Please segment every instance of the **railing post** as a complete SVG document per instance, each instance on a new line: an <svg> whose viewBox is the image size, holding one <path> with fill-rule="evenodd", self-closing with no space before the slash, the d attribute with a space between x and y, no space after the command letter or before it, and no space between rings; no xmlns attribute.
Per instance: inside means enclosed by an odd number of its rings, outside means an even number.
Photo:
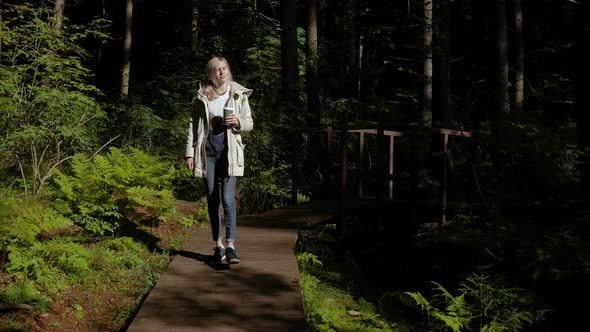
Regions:
<svg viewBox="0 0 590 332"><path fill-rule="evenodd" d="M375 188L376 192L376 203L378 214L377 226L378 230L383 230L384 224L384 211L385 213L384 204L384 191L386 182L384 162L384 131L383 126L379 123L377 130L376 138L377 144L376 149L377 153L376 162L376 184Z"/></svg>
<svg viewBox="0 0 590 332"><path fill-rule="evenodd" d="M448 200L448 148L450 136L457 136L471 138L473 133L467 132L454 130L443 128L436 128L433 132L443 135L442 148L442 169L441 180L440 197L441 203L440 207L441 218L440 225L447 225Z"/></svg>
<svg viewBox="0 0 590 332"><path fill-rule="evenodd" d="M417 169L418 165L416 153L417 142L416 141L417 130L417 126L412 126L409 128L410 134L410 160L411 167L410 174L410 212L412 223L415 225L417 222Z"/></svg>
<svg viewBox="0 0 590 332"><path fill-rule="evenodd" d="M358 197L361 198L363 197L363 174L362 174L364 167L362 166L363 164L364 151L365 143L365 133L362 129L359 132L359 146L358 161L356 169L357 173L356 186L357 184L358 190Z"/></svg>
<svg viewBox="0 0 590 332"><path fill-rule="evenodd" d="M389 147L389 159L388 186L388 196L390 200L393 199L393 195L394 173L394 140L395 136L391 134L390 138Z"/></svg>
<svg viewBox="0 0 590 332"><path fill-rule="evenodd" d="M347 151L347 142L346 144L347 130L346 125L344 120L342 120L341 130L340 147L340 177L338 207L339 214L340 218L339 222L337 226L337 231L342 234L342 233L346 232L346 219L344 205L345 205L347 182L347 172L348 168Z"/></svg>
<svg viewBox="0 0 590 332"><path fill-rule="evenodd" d="M445 132L444 134L442 159L443 165L443 169L441 189L442 189L441 206L441 225L446 225L447 223L446 217L447 211L447 179L448 145L449 133Z"/></svg>

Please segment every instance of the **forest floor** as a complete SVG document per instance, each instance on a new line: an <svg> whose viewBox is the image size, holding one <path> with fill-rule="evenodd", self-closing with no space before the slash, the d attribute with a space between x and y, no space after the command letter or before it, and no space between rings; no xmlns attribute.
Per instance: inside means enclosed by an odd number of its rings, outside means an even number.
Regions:
<svg viewBox="0 0 590 332"><path fill-rule="evenodd" d="M331 228L306 237L303 250L315 253L323 264L319 280L336 280L335 284L370 303L381 304L381 316L406 327L403 331L424 331L445 330L443 323L425 315L413 302L405 299L405 292L419 292L443 311L446 305L434 282L441 285L454 296L462 296L479 287L495 294L489 304L484 296L472 296L469 303L481 302L487 310L481 314L482 320L495 325L507 324L516 331L538 332L579 331L578 326L584 326L585 308L578 300L590 297L590 245L590 211L587 206L570 207L532 206L523 205L513 209L489 211L484 218L457 217L446 227L434 228L409 238L399 236L405 232L376 233L366 237L354 234L342 239ZM545 312L541 320L528 324L529 318L510 323L505 316L507 312L524 312ZM475 319L471 324L460 331L477 331ZM468 307L477 313L480 307ZM385 265L389 272L383 273Z"/></svg>
<svg viewBox="0 0 590 332"><path fill-rule="evenodd" d="M97 286L92 289L73 285L59 296L52 299L47 312L40 313L27 307L3 306L0 302L0 331L44 331L91 332L122 331L132 319L151 286L147 287L149 280L155 281L173 257L165 255L157 250L150 250L146 257L146 262L152 261L150 265L153 270L144 275L131 275L119 278L115 282L104 276L110 271L102 271L93 275ZM166 222L153 226L141 226L138 230L148 232L160 241L156 244L160 248L167 248L172 244L179 245L179 239L186 239L190 232L198 228L198 224L188 227L184 226L177 222ZM182 201L178 200L177 205L177 210L185 215L196 215L200 203ZM13 278L4 271L0 271L0 291L4 290L6 286L14 282ZM71 231L73 235L80 230L76 227L72 227ZM101 285L101 279L110 284Z"/></svg>
<svg viewBox="0 0 590 332"><path fill-rule="evenodd" d="M366 299L373 299L377 303L384 292L419 291L428 294L434 280L456 292L456 285L474 272L493 275L498 274L512 281L512 285L535 295L535 302L543 307L552 309L544 322L531 331L567 331L584 317L584 306L577 305L575 299L588 298L590 275L588 268L590 260L588 209L583 213L567 213L563 210L551 211L545 208L537 211L528 209L516 209L521 215L504 218L499 215L472 223L455 223L451 226L419 236L413 244L390 237L355 237L334 243L336 252L347 253L341 260L335 255L327 255L324 265L325 270L332 263L344 262L347 271L353 265L361 269L355 273L347 273L346 285L357 284L359 293ZM135 274L126 274L114 279L107 276L110 271L93 274L95 287L73 286L51 302L48 312L42 314L28 310L9 310L0 306L0 331L49 331L112 332L123 331L133 318L142 301L172 258L165 250L149 250L145 257L146 267ZM181 247L183 241L198 225L188 228L176 222L169 222L139 229L157 239L157 248ZM177 210L186 215L196 215L203 203L178 201ZM0 293L14 280L7 274L0 272ZM395 273L382 273L384 260ZM350 257L356 264L350 264Z"/></svg>

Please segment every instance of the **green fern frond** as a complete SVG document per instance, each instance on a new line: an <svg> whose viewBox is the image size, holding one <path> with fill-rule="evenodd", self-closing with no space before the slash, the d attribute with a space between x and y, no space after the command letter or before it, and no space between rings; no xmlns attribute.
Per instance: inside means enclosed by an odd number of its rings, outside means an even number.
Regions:
<svg viewBox="0 0 590 332"><path fill-rule="evenodd" d="M161 190L140 186L128 188L126 193L131 206L140 206L149 208L155 213L157 218L164 221L169 217L175 215L176 207L176 200L173 194L170 190L163 189Z"/></svg>
<svg viewBox="0 0 590 332"><path fill-rule="evenodd" d="M170 163L161 161L158 157L151 156L133 147L122 149L111 147L105 154L96 155L91 161L84 155L76 155L72 160L72 175L68 176L58 173L55 182L58 186L60 195L69 205L71 211L67 216L91 232L102 235L116 231L128 208L135 206L147 207L153 211L157 219L165 221L172 217L180 217L175 208L176 200L172 192L172 184L176 171Z"/></svg>
<svg viewBox="0 0 590 332"><path fill-rule="evenodd" d="M405 292L405 294L409 295L415 301L418 306L428 314L430 314L433 310L433 308L429 301L420 293L418 292Z"/></svg>
<svg viewBox="0 0 590 332"><path fill-rule="evenodd" d="M31 303L37 300L40 296L40 292L36 288L34 284L31 280L21 280L23 281L18 281L8 286L4 292L3 297L4 301L8 303Z"/></svg>
<svg viewBox="0 0 590 332"><path fill-rule="evenodd" d="M26 245L33 243L41 232L64 229L72 225L72 221L68 219L45 203L37 200L25 200L13 199L3 203L3 207L7 207L0 218L0 234L3 242L17 240Z"/></svg>
<svg viewBox="0 0 590 332"><path fill-rule="evenodd" d="M323 264L315 254L307 252L303 252L301 253L297 253L296 255L296 259L301 269L311 270L312 271L323 266Z"/></svg>
<svg viewBox="0 0 590 332"><path fill-rule="evenodd" d="M73 222L62 214L52 209L45 209L43 214L44 214L41 221L40 226L41 231L52 231L64 229L73 225Z"/></svg>
<svg viewBox="0 0 590 332"><path fill-rule="evenodd" d="M449 328L454 332L460 332L463 327L469 322L469 318L448 315L437 310L432 313L432 317L433 317L444 323L445 326Z"/></svg>
<svg viewBox="0 0 590 332"><path fill-rule="evenodd" d="M91 252L83 246L68 239L55 238L43 243L43 256L46 261L65 272L78 274L89 270Z"/></svg>
<svg viewBox="0 0 590 332"><path fill-rule="evenodd" d="M432 317L441 322L448 328L449 328L455 332L460 332L462 328L468 325L472 318L472 315L462 294L456 297L449 292L439 283L432 281L432 283L436 286L434 289L435 293L434 298L435 304L430 303L425 297L418 292L406 292L406 294L412 297L420 308L424 310L427 315ZM436 305L441 304L445 307L445 311L439 310Z"/></svg>
<svg viewBox="0 0 590 332"><path fill-rule="evenodd" d="M96 234L103 236L107 234L113 234L119 226L119 224L105 221L91 216L74 216L76 222L84 228L91 233Z"/></svg>

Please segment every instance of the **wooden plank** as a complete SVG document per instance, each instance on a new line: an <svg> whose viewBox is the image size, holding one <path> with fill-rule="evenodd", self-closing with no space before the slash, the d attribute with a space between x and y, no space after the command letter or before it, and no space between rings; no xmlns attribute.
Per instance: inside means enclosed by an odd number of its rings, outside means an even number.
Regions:
<svg viewBox="0 0 590 332"><path fill-rule="evenodd" d="M334 202L281 209L257 216L238 216L238 231L237 251L242 262L234 265L215 263L209 261L214 249L209 228L198 229L190 236L182 250L178 251L165 272L145 300L127 331L132 332L204 331L221 332L246 331L305 331L305 318L299 284L299 272L293 249L299 228L309 224L309 219L333 218L335 214Z"/></svg>

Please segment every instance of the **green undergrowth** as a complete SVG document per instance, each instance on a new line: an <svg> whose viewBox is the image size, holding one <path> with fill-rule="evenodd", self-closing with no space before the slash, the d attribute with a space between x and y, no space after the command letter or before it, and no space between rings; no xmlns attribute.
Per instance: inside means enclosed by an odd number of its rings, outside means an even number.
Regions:
<svg viewBox="0 0 590 332"><path fill-rule="evenodd" d="M576 293L585 292L583 280L588 280L590 255L583 242L584 234L588 234L584 223L574 222L559 226L539 228L541 220L508 220L498 216L492 222L459 215L449 226L416 235L411 241L402 240L393 234L363 234L341 235L333 224L323 225L300 232L295 251L300 270L300 282L309 331L451 331L455 332L528 331L545 331L573 326L580 317L581 310L572 304Z"/></svg>
<svg viewBox="0 0 590 332"><path fill-rule="evenodd" d="M133 315L142 298L150 291L171 259L171 253L182 245L192 228L196 226L200 217L177 211L172 184L177 172L170 163L133 148L121 149L111 148L105 153L91 157L81 154L75 155L71 160L71 168L58 172L49 191L37 197L5 196L0 202L0 303L6 308L29 308L14 314L0 314L0 330L25 330L40 324L64 331L84 330L115 331L123 327Z"/></svg>
<svg viewBox="0 0 590 332"><path fill-rule="evenodd" d="M359 288L354 277L359 277L360 269L348 252L344 256L336 255L338 239L334 235L335 229L332 224L315 229L311 231L304 231L300 235L296 251L296 255L300 270L300 283L303 293L303 302L309 331L400 331L398 324L385 319L375 304L367 300L355 291Z"/></svg>

